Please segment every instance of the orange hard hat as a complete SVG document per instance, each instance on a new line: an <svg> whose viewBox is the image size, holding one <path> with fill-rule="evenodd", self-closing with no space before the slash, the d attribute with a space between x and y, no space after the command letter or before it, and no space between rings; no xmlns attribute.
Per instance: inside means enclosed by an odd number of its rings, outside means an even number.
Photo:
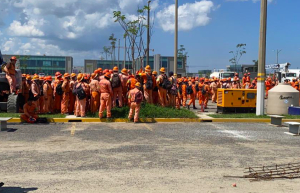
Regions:
<svg viewBox="0 0 300 193"><path fill-rule="evenodd" d="M26 74L22 74L22 77L26 77Z"/></svg>
<svg viewBox="0 0 300 193"><path fill-rule="evenodd" d="M60 72L56 72L55 75L56 76L58 76L62 74Z"/></svg>
<svg viewBox="0 0 300 193"><path fill-rule="evenodd" d="M39 80L44 80L44 77L39 77Z"/></svg>
<svg viewBox="0 0 300 193"><path fill-rule="evenodd" d="M160 72L166 73L165 72L165 68L163 66L160 70Z"/></svg>
<svg viewBox="0 0 300 193"><path fill-rule="evenodd" d="M118 67L116 65L113 69L113 71L119 71Z"/></svg>
<svg viewBox="0 0 300 193"><path fill-rule="evenodd" d="M91 76L92 79L96 78L98 75L97 73L92 73Z"/></svg>
<svg viewBox="0 0 300 193"><path fill-rule="evenodd" d="M44 80L48 81L52 81L52 77L50 76L48 76L44 78L46 79Z"/></svg>
<svg viewBox="0 0 300 193"><path fill-rule="evenodd" d="M231 81L231 77L230 77L226 80Z"/></svg>
<svg viewBox="0 0 300 193"><path fill-rule="evenodd" d="M120 71L124 74L127 74L128 72L126 68L124 68Z"/></svg>
<svg viewBox="0 0 300 193"><path fill-rule="evenodd" d="M153 71L152 73L153 75L157 75L157 71Z"/></svg>
<svg viewBox="0 0 300 193"><path fill-rule="evenodd" d="M195 83L195 79L192 79L191 82L194 83Z"/></svg>
<svg viewBox="0 0 300 193"><path fill-rule="evenodd" d="M102 72L102 68L98 68L98 71L101 72Z"/></svg>
<svg viewBox="0 0 300 193"><path fill-rule="evenodd" d="M245 76L247 76L246 72L244 75Z"/></svg>
<svg viewBox="0 0 300 193"><path fill-rule="evenodd" d="M145 68L145 69L146 72L150 72L151 70L151 68L148 64Z"/></svg>
<svg viewBox="0 0 300 193"><path fill-rule="evenodd" d="M114 73L113 72L113 70L109 70L110 74Z"/></svg>
<svg viewBox="0 0 300 193"><path fill-rule="evenodd" d="M84 77L85 76L81 73L79 73L77 77L77 78L78 81L82 81Z"/></svg>
<svg viewBox="0 0 300 193"><path fill-rule="evenodd" d="M102 72L105 73L109 72L108 69L106 69Z"/></svg>
<svg viewBox="0 0 300 193"><path fill-rule="evenodd" d="M69 73L65 73L64 76L65 78L70 77L70 74Z"/></svg>
<svg viewBox="0 0 300 193"><path fill-rule="evenodd" d="M107 78L110 78L111 74L112 73L107 72L104 76Z"/></svg>
<svg viewBox="0 0 300 193"><path fill-rule="evenodd" d="M17 60L16 56L12 56L10 60L15 60L16 61Z"/></svg>
<svg viewBox="0 0 300 193"><path fill-rule="evenodd" d="M74 77L76 77L76 75L77 74L73 73L71 75L72 79Z"/></svg>
<svg viewBox="0 0 300 193"><path fill-rule="evenodd" d="M206 78L204 82L207 83L209 82L209 79Z"/></svg>
<svg viewBox="0 0 300 193"><path fill-rule="evenodd" d="M38 75L34 75L32 79L33 80L39 80L39 76Z"/></svg>
<svg viewBox="0 0 300 193"><path fill-rule="evenodd" d="M141 86L140 82L138 82L134 85L137 87L141 87Z"/></svg>
<svg viewBox="0 0 300 193"><path fill-rule="evenodd" d="M97 69L93 72L97 74L100 73L99 69Z"/></svg>
<svg viewBox="0 0 300 193"><path fill-rule="evenodd" d="M30 75L27 75L26 78L26 80L31 80L32 79Z"/></svg>

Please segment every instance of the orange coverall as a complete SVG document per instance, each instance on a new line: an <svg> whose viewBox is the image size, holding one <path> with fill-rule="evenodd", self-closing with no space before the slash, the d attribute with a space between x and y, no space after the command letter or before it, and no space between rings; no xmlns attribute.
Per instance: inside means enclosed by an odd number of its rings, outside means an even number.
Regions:
<svg viewBox="0 0 300 193"><path fill-rule="evenodd" d="M119 77L121 81L121 83L120 87L114 88L113 89L113 99L112 104L113 102L113 107L116 107L116 100L118 96L119 106L122 107L123 105L122 100L123 102L123 95L122 97L123 90L122 86L124 83L122 76L122 75L119 74ZM112 74L111 77L112 78L114 74Z"/></svg>
<svg viewBox="0 0 300 193"><path fill-rule="evenodd" d="M101 118L103 117L103 113L106 108L107 112L107 118L110 118L111 116L111 107L112 103L111 102L111 96L113 96L113 92L112 90L111 83L110 81L106 79L102 79L100 82L100 91L101 95L100 97L100 101L99 118Z"/></svg>
<svg viewBox="0 0 300 193"><path fill-rule="evenodd" d="M163 81L163 76L164 78L165 74L160 74L162 75L159 75L156 81L158 87L158 91L160 103L162 107L168 106L167 95L167 90L160 86L160 85Z"/></svg>
<svg viewBox="0 0 300 193"><path fill-rule="evenodd" d="M69 80L65 79L63 82L62 87L63 92L61 104L61 114L65 114L68 113L69 101L70 87Z"/></svg>
<svg viewBox="0 0 300 193"><path fill-rule="evenodd" d="M190 94L190 100L188 104L189 107L192 103L193 105L194 106L195 106L195 102L196 92L197 94L195 84L192 84L192 88L193 92L194 93Z"/></svg>
<svg viewBox="0 0 300 193"><path fill-rule="evenodd" d="M53 86L54 102L54 110L55 112L59 112L61 109L61 104L62 96L57 94L56 92L56 88L58 84L62 84L63 83L59 80L57 79L53 82Z"/></svg>
<svg viewBox="0 0 300 193"><path fill-rule="evenodd" d="M123 80L122 85L122 89L123 103L125 107L128 103L127 96L127 84L129 77L128 75L124 74L122 74L122 78Z"/></svg>
<svg viewBox="0 0 300 193"><path fill-rule="evenodd" d="M34 97L39 96L40 96L40 88L38 84L34 81L33 82L31 85L31 92L33 93ZM32 101L32 104L33 102L38 110L39 110L40 106L39 108L39 100L35 100L37 101Z"/></svg>
<svg viewBox="0 0 300 193"><path fill-rule="evenodd" d="M79 100L78 96L77 98L76 96L76 106L75 113L73 113L77 116L85 117L86 113L86 103L87 97L83 99ZM80 86L80 84L85 92L86 92L88 88L87 88L85 83L81 82L79 82L78 84L77 82L76 88L79 88Z"/></svg>
<svg viewBox="0 0 300 193"><path fill-rule="evenodd" d="M185 107L186 107L187 97L186 89L187 87L185 83L182 83L181 88L182 86L182 98L181 96L182 100L182 106Z"/></svg>
<svg viewBox="0 0 300 193"><path fill-rule="evenodd" d="M268 97L268 92L271 88L271 82L267 80L266 82L265 80L266 90L266 97Z"/></svg>
<svg viewBox="0 0 300 193"><path fill-rule="evenodd" d="M94 113L98 111L100 106L100 88L99 81L94 79L94 81L93 79L89 85L90 87L91 97L91 112Z"/></svg>
<svg viewBox="0 0 300 193"><path fill-rule="evenodd" d="M43 110L46 114L47 113L51 112L50 107L52 104L53 106L53 90L49 82L47 82L43 85L44 101L44 105Z"/></svg>
<svg viewBox="0 0 300 193"><path fill-rule="evenodd" d="M204 84L203 82L200 82L198 85L199 90L198 95L199 104L200 106L204 105L205 98L206 97L202 95L202 91Z"/></svg>
<svg viewBox="0 0 300 193"><path fill-rule="evenodd" d="M141 92L139 89L135 88L134 89L129 91L128 97L130 104L130 110L128 118L129 120L133 118L133 113L134 115L134 122L138 122L139 120L139 113L141 104L137 104L137 103L133 101L135 101L135 97L136 93Z"/></svg>
<svg viewBox="0 0 300 193"><path fill-rule="evenodd" d="M212 102L216 103L217 97L217 86L216 82L212 82L210 85L211 90L212 94Z"/></svg>
<svg viewBox="0 0 300 193"><path fill-rule="evenodd" d="M144 96L147 102L147 103L152 104L153 104L153 87L154 89L153 85L154 87L155 78L156 77L152 76L151 72L147 73L141 73L141 76L143 80L144 86L143 84L144 92ZM152 89L148 89L147 90L146 85L148 78L148 76L150 76L149 78L151 77L153 84Z"/></svg>
<svg viewBox="0 0 300 193"><path fill-rule="evenodd" d="M205 105L205 107L206 109L208 104L210 92L210 88L208 84L203 85L205 86L206 94L204 95L205 99L204 103Z"/></svg>
<svg viewBox="0 0 300 193"><path fill-rule="evenodd" d="M30 106L27 102L23 107L24 112L25 113L21 114L20 118L25 121L28 122L30 121L28 119L31 117L37 119L38 119L38 115L36 113L37 107L33 102Z"/></svg>
<svg viewBox="0 0 300 193"><path fill-rule="evenodd" d="M159 102L158 87L157 88L156 78L154 75L153 77L155 81L153 83L153 89L152 94L153 104L158 104Z"/></svg>
<svg viewBox="0 0 300 193"><path fill-rule="evenodd" d="M8 81L10 88L10 93L16 92L16 79L15 75L16 73L15 68L15 64L11 63L8 63L5 67L6 77Z"/></svg>

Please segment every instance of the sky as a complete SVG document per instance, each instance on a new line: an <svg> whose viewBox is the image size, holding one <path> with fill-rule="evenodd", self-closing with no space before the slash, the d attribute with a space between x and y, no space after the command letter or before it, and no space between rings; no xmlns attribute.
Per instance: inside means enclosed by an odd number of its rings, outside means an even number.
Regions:
<svg viewBox="0 0 300 193"><path fill-rule="evenodd" d="M120 11L129 18L135 18L137 8L147 4L147 0L12 0L0 0L0 48L3 54L17 54L73 56L75 66L83 66L85 59L100 59L101 56L105 58L102 47L111 45L108 39L113 32L116 38L120 39L123 47L123 31L119 24L114 22L113 11ZM179 0L179 45L184 45L188 54L188 60L189 72L195 72L206 69L222 69L231 64L229 60L233 56L228 52L235 51L237 44L246 44L246 54L241 57L240 64L252 64L258 57L259 24L260 16L260 0ZM266 64L276 64L276 49L281 50L279 57L279 63L290 62L293 68L300 68L300 14L299 10L300 0L268 0L267 59ZM172 56L174 52L174 0L151 0L151 13L154 23L150 47L155 51L150 51L150 55L159 54L166 56ZM121 48L121 60L124 52Z"/></svg>

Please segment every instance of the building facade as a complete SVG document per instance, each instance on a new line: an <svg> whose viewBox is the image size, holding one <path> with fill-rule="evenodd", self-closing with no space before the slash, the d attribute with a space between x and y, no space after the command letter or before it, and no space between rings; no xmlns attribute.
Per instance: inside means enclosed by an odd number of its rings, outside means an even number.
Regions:
<svg viewBox="0 0 300 193"><path fill-rule="evenodd" d="M174 73L174 57L162 56L158 54L153 56L149 56L149 64L152 70L155 71L159 72L160 68L163 67L166 69L166 73L173 71ZM122 61L116 61L112 62L111 60L85 60L84 65L84 69L85 73L93 73L95 69L99 68L106 69L111 69L115 66L118 66L121 70L124 66L124 62ZM178 77L186 76L186 60L182 58L178 58L177 67L177 73ZM146 57L141 60L140 58L139 58L135 60L135 69L138 70L142 67L145 68L147 64ZM126 61L126 63L125 67L130 70L132 70L132 61Z"/></svg>
<svg viewBox="0 0 300 193"><path fill-rule="evenodd" d="M5 62L9 62L12 56L17 56L18 60L16 64L17 68L21 69L22 73L29 74L35 74L43 73L46 75L51 75L53 76L58 71L62 73L62 74L67 73L72 73L73 65L73 58L69 56L45 56L25 55L3 55L3 58Z"/></svg>

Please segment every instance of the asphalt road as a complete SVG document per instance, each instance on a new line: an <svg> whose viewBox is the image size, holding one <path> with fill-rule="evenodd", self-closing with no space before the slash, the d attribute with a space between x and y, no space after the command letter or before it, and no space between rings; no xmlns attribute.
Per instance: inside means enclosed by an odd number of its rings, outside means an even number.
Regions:
<svg viewBox="0 0 300 193"><path fill-rule="evenodd" d="M235 192L239 193L298 192L300 188L300 179L251 182L247 179L231 178L224 178L225 175L236 176L243 176L245 167L254 166L269 165L274 163L281 164L292 162L299 162L300 145L300 138L283 133L289 129L285 127L275 127L267 124L223 123L168 123L146 124L118 123L69 123L67 124L32 125L8 125L12 130L0 132L0 178L5 184L0 191L2 193L41 192L85 193L102 192L126 192L130 193L159 192L200 192L221 193ZM237 187L232 187L233 183L237 183Z"/></svg>

